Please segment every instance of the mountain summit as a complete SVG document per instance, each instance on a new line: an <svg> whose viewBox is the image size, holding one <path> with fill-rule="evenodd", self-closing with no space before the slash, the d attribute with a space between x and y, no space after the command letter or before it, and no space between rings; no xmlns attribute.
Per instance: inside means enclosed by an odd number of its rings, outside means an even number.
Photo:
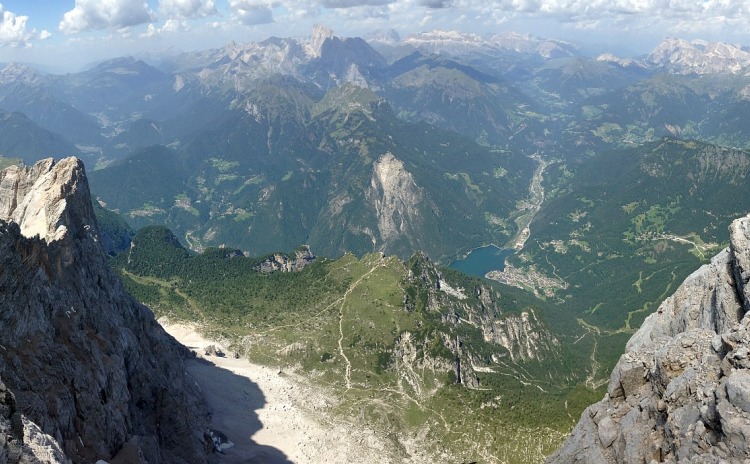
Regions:
<svg viewBox="0 0 750 464"><path fill-rule="evenodd" d="M88 195L88 185L83 181L85 177L83 164L77 158L71 157L56 163L50 158L38 162L32 167L11 166L0 173L0 219L17 223L23 236L30 238L37 236L48 243L61 239L67 236L93 232L91 227L94 223L93 212Z"/></svg>
<svg viewBox="0 0 750 464"><path fill-rule="evenodd" d="M691 42L683 39L669 38L660 43L648 57L648 61L654 65L669 69L680 74L711 74L718 73L739 74L746 73L750 63L750 52L746 49L730 44L718 42L695 41Z"/></svg>
<svg viewBox="0 0 750 464"><path fill-rule="evenodd" d="M186 350L163 331L147 308L139 304L124 291L120 281L110 270L98 239L98 229L92 208L87 180L82 163L74 157L57 162L47 158L28 168L10 167L0 172L0 327L0 390L5 401L0 401L0 462L95 462L99 460L126 459L118 462L183 463L207 462L203 435L209 414L197 389L185 374L183 360Z"/></svg>

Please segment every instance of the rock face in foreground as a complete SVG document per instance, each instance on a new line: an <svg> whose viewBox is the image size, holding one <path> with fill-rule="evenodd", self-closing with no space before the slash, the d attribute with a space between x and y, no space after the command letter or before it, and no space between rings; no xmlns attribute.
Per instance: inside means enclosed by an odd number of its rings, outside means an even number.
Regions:
<svg viewBox="0 0 750 464"><path fill-rule="evenodd" d="M14 464L19 463L30 464L45 463L66 463L70 462L61 449L59 443L51 437L43 433L37 425L25 418L19 410L14 396L1 381L0 384L0 463Z"/></svg>
<svg viewBox="0 0 750 464"><path fill-rule="evenodd" d="M125 293L118 278L110 271L100 244L83 166L75 157L56 162L46 159L29 168L12 167L0 172L0 347L0 378L5 385L0 390L0 428L12 431L0 439L0 462L65 462L59 452L72 462L92 462L117 458L116 462L181 463L206 463L202 437L208 413L193 383L186 378L183 361L186 351L158 326L151 312ZM18 437L23 424L23 441Z"/></svg>
<svg viewBox="0 0 750 464"><path fill-rule="evenodd" d="M750 316L747 311L750 306L750 216L734 221L730 228L730 246L686 279L682 286L651 315L628 343L626 350L613 371L605 398L587 409L567 441L547 462L555 463L746 462L750 460Z"/></svg>

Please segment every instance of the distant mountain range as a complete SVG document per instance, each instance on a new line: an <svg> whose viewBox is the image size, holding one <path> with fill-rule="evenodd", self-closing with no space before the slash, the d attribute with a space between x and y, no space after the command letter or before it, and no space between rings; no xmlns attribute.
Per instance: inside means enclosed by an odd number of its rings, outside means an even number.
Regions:
<svg viewBox="0 0 750 464"><path fill-rule="evenodd" d="M133 227L166 222L193 249L225 243L258 253L310 243L321 253L384 251L405 257L420 249L439 259L450 259L484 243L509 243L517 231L516 216L521 215L533 169L532 154L577 162L614 149L651 142L666 136L740 148L750 146L744 124L750 108L747 49L734 45L667 39L648 56L623 59L610 54L587 58L572 43L511 33L484 36L446 31L431 31L402 38L391 31L375 32L366 38L341 38L325 27L315 27L309 40L278 38L162 57L156 67L132 57L110 59L74 75L48 75L14 63L0 68L0 109L14 112L3 118L0 154L29 162L48 154L81 155L91 168L95 195L110 208L119 211ZM400 179L384 181L385 172Z"/></svg>
<svg viewBox="0 0 750 464"><path fill-rule="evenodd" d="M223 111L236 99L256 88L257 83L279 74L316 87L321 94L346 81L372 90L388 100L399 116L412 121L420 120L494 144L504 144L520 130L526 130L521 144L510 143L517 149L545 132L538 126L549 121L536 115L549 116L550 111L564 109L563 115L575 115L570 103L587 107L586 100L616 98L631 86L657 80L667 87L687 86L718 101L716 106L745 101L750 92L742 81L750 70L750 51L745 47L728 44L666 39L647 57L623 58L606 53L594 58L584 56L574 45L557 40L511 33L484 36L446 31L432 31L401 38L389 31L371 34L368 41L358 38L340 38L327 28L317 27L308 41L277 38L246 44L232 43L223 48L166 56L158 60L158 68L134 58L116 58L98 64L82 72L64 75L50 75L13 63L0 67L0 110L22 112L39 126L63 137L92 158L103 162L126 155L154 141L162 143L181 142L194 128L183 125L180 116L205 106L205 99L224 101ZM154 121L167 129L156 139L147 136L142 143L122 133L143 130L134 123L142 119ZM704 114L714 111L707 102L699 102L694 112ZM732 106L723 111L730 120L739 111ZM707 85L713 76L734 76ZM628 121L636 125L644 122L636 115ZM25 157L25 151L3 155Z"/></svg>
<svg viewBox="0 0 750 464"><path fill-rule="evenodd" d="M531 160L481 146L464 137L423 124L408 123L398 120L388 104L374 93L349 84L336 87L316 103L305 87L292 79L268 81L175 149L155 145L91 174L92 186L107 207L117 209L136 227L155 222L168 224L191 246L199 250L209 245L230 244L258 254L308 243L318 252L335 257L347 251L358 253L376 251L407 256L417 249L442 257L463 249L466 243L509 239L514 232L512 224L491 219L510 216L518 200L525 197L534 166Z"/></svg>
<svg viewBox="0 0 750 464"><path fill-rule="evenodd" d="M508 242L517 231L512 215L519 214L534 167L528 155L578 160L611 150L668 136L742 148L750 145L743 123L749 111L748 49L734 45L667 39L648 56L623 59L610 54L587 58L572 43L511 33L484 36L446 31L432 31L401 38L390 30L371 34L367 39L337 37L333 31L319 25L308 40L278 38L162 57L156 67L132 57L109 59L76 74L48 75L14 63L0 68L0 109L21 113L3 120L1 155L31 161L47 154L80 154L92 168L95 193L105 205L122 213L133 227L165 221L193 248L226 243L259 253L311 241L322 253L384 251L406 256L420 248L441 259L459 255L480 244ZM402 179L394 184L377 180L385 162ZM396 184L400 192L395 196L385 191Z"/></svg>

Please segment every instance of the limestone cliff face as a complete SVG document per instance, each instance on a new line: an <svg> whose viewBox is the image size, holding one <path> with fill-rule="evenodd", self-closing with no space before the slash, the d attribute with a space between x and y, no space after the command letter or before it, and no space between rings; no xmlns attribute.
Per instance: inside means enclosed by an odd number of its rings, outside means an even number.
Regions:
<svg viewBox="0 0 750 464"><path fill-rule="evenodd" d="M429 260L425 255L416 255L421 258L420 274L416 275L412 272L412 277L419 279L431 289L428 299L428 306L430 310L443 313L442 320L453 325L467 324L480 330L485 341L504 348L493 355L493 361L497 362L509 358L513 362L540 361L560 353L560 342L539 318L533 308L527 308L519 313L509 313L504 309L505 303L500 292L490 286L478 285L471 288L463 288L448 281ZM472 292L475 299L468 300ZM449 340L446 345L453 342Z"/></svg>
<svg viewBox="0 0 750 464"><path fill-rule="evenodd" d="M390 241L402 235L412 233L422 224L419 205L423 200L423 193L414 180L412 175L405 169L404 164L390 153L387 153L374 162L370 188L366 194L374 206L380 238L384 248Z"/></svg>
<svg viewBox="0 0 750 464"><path fill-rule="evenodd" d="M605 399L587 408L567 442L548 460L555 463L664 462L745 462L750 459L750 358L750 291L747 284L750 279L750 216L736 220L730 227L730 246L686 279L682 286L649 317L628 343L626 350L613 371Z"/></svg>
<svg viewBox="0 0 750 464"><path fill-rule="evenodd" d="M47 435L72 462L94 462L99 459L109 460L119 454L147 463L206 463L202 436L208 413L193 383L186 378L183 362L185 351L155 321L151 312L126 294L118 278L109 270L100 244L83 166L76 158L68 158L57 163L47 159L30 168L10 168L0 173L0 343L0 377L14 397L13 415L24 418L26 428L38 426L38 434ZM60 462L45 457L43 449L34 455L43 462Z"/></svg>
<svg viewBox="0 0 750 464"><path fill-rule="evenodd" d="M533 360L540 360L546 355L559 351L559 342L539 320L532 308L524 311L519 315L507 315L501 319L482 317L482 329L485 340L490 341L506 348L513 362Z"/></svg>
<svg viewBox="0 0 750 464"><path fill-rule="evenodd" d="M15 165L0 172L0 219L17 223L25 237L38 236L48 242L62 239L66 237L72 238L80 235L95 224L93 210L89 203L88 188L82 163L77 158L67 158L56 164L52 159L43 160L30 167L21 168Z"/></svg>

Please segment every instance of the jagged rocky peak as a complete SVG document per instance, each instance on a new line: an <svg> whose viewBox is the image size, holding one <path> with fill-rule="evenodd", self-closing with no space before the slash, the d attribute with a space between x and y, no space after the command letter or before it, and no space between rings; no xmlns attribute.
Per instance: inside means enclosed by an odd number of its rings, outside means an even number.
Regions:
<svg viewBox="0 0 750 464"><path fill-rule="evenodd" d="M397 158L390 152L386 152L373 163L373 170L369 188L366 193L369 204L373 205L380 239L379 251L387 251L388 243L401 236L412 234L417 227L423 223L420 210L420 206L424 203L424 191L416 182L413 175L406 168L403 162Z"/></svg>
<svg viewBox="0 0 750 464"><path fill-rule="evenodd" d="M511 32L486 36L455 31L434 30L411 35L402 42L427 53L445 53L458 56L475 53L487 53L497 55L505 51L520 53L537 54L546 59L573 56L577 55L577 50L572 45L562 41L540 38L527 34L522 34Z"/></svg>
<svg viewBox="0 0 750 464"><path fill-rule="evenodd" d="M46 464L57 464L70 462L54 439L41 431L37 425L25 418L19 409L14 394L0 381L0 463L9 464L25 463Z"/></svg>
<svg viewBox="0 0 750 464"><path fill-rule="evenodd" d="M541 360L550 355L559 352L560 342L539 319L534 309L528 309L518 314L509 314L501 318L479 317L484 339L504 347L513 362L519 362L533 360Z"/></svg>
<svg viewBox="0 0 750 464"><path fill-rule="evenodd" d="M35 85L40 84L43 80L42 74L30 67L19 63L9 63L1 66L0 69L0 84L4 84L17 83L21 82L26 84Z"/></svg>
<svg viewBox="0 0 750 464"><path fill-rule="evenodd" d="M659 44L648 57L649 62L660 67L665 67L682 74L737 74L746 70L750 65L750 53L737 46L721 42L689 41L683 39L669 38Z"/></svg>
<svg viewBox="0 0 750 464"><path fill-rule="evenodd" d="M70 158L57 162L47 159L27 168L11 167L0 172L0 357L0 378L5 386L0 393L0 429L9 426L12 437L0 445L0 462L63 462L88 463L97 461L167 463L206 463L203 433L209 415L198 390L185 374L183 358L188 352L163 331L149 310L130 297L110 268L96 236L97 231L84 168L78 159Z"/></svg>
<svg viewBox="0 0 750 464"><path fill-rule="evenodd" d="M548 461L555 463L645 462L747 462L750 458L747 439L750 435L750 315L747 311L750 305L750 215L733 222L730 228L730 246L686 279L673 295L667 298L632 337L611 376L606 396L603 400L587 408L568 440Z"/></svg>
<svg viewBox="0 0 750 464"><path fill-rule="evenodd" d="M502 294L490 285L476 285L470 288L465 288L447 280L424 253L418 252L407 263L409 279L418 279L427 288L431 289L428 300L428 309L432 311L443 312L443 321L455 325L466 323L481 329L485 341L503 347L508 353L493 355L493 362L507 356L514 362L520 362L545 359L560 352L560 342L540 319L533 308L526 308L520 313L506 313L503 308ZM404 306L407 311L414 311L414 302L405 297ZM475 302L466 301L472 292L476 298ZM451 302L448 297L456 299Z"/></svg>
<svg viewBox="0 0 750 464"><path fill-rule="evenodd" d="M487 39L501 49L514 51L518 53L535 53L547 59L576 56L579 52L572 44L559 40L542 38L527 34L522 34L509 31L501 34L493 34Z"/></svg>
<svg viewBox="0 0 750 464"><path fill-rule="evenodd" d="M476 34L464 33L457 31L435 30L409 35L402 43L412 46L426 53L446 53L459 55L468 52L490 48L490 46L483 38Z"/></svg>
<svg viewBox="0 0 750 464"><path fill-rule="evenodd" d="M622 58L610 53L604 53L597 56L596 61L601 62L614 64L624 68L647 68L643 62L629 58Z"/></svg>
<svg viewBox="0 0 750 464"><path fill-rule="evenodd" d="M0 172L0 219L18 224L22 235L29 238L37 236L48 243L62 238L68 233L77 234L81 233L96 234L94 215L90 200L89 186L85 176L83 163L74 156L57 162L50 158L38 162L31 167L12 166Z"/></svg>
<svg viewBox="0 0 750 464"><path fill-rule="evenodd" d="M326 40L334 38L333 30L322 25L316 24L313 28L312 34L307 48L308 54L314 57L320 57L323 46Z"/></svg>

